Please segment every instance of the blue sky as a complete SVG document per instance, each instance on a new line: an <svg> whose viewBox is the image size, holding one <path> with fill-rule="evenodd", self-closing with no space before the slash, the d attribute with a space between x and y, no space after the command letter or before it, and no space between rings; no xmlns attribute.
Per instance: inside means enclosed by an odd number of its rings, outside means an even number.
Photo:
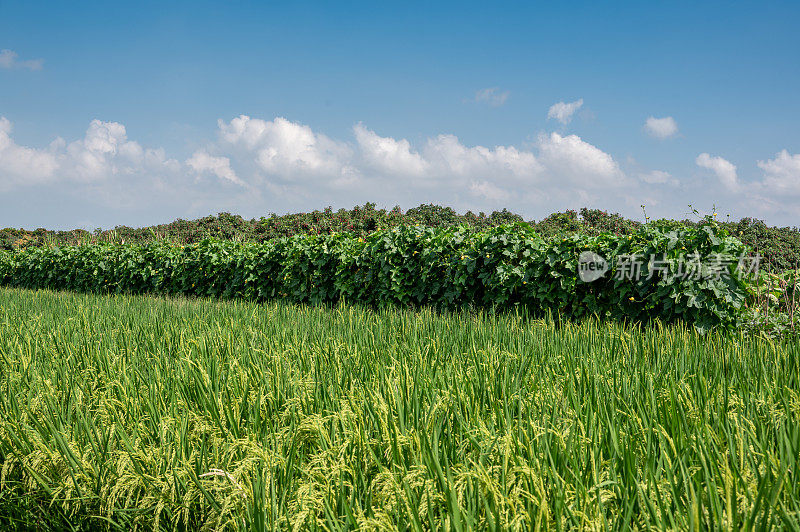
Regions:
<svg viewBox="0 0 800 532"><path fill-rule="evenodd" d="M690 203L707 212L715 205L722 215L759 217L777 225L800 225L800 31L800 2L716 2L516 3L290 3L54 4L1 1L0 13L0 226L65 228L149 224L225 211L251 216L370 202L389 207L434 202L484 212L507 207L536 220L552 212L586 205L638 216L644 203L652 216L684 217Z"/></svg>

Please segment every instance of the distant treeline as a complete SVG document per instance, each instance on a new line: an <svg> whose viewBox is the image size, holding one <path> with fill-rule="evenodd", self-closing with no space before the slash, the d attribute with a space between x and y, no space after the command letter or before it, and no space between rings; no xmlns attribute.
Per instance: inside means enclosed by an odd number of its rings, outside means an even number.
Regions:
<svg viewBox="0 0 800 532"><path fill-rule="evenodd" d="M234 241L262 242L280 237L302 234L323 234L343 232L364 236L376 230L402 225L417 225L435 227L466 225L481 229L512 222L526 222L544 238L561 238L574 233L593 234L607 231L617 235L632 234L642 223L617 214L595 209L569 210L551 215L540 221L524 220L522 216L504 209L490 214L468 212L461 215L451 208L434 205L421 205L403 212L398 206L390 210L376 208L375 204L369 203L349 210L328 208L311 212L263 217L248 220L236 215L225 213L189 221L180 219L170 223L140 228L119 226L111 230L96 230L92 232L79 229L68 231L5 229L0 229L0 248L9 250L33 246L91 243L101 241L140 243L159 240L188 244L210 237ZM722 226L763 257L764 267L779 271L798 268L800 264L800 228L772 227L757 219L744 218L737 222L719 221ZM669 222L676 225L693 226L698 222L687 219Z"/></svg>

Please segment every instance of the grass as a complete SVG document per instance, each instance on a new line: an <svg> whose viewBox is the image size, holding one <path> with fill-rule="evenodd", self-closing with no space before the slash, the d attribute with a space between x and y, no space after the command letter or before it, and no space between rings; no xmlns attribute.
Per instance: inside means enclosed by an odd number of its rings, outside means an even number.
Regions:
<svg viewBox="0 0 800 532"><path fill-rule="evenodd" d="M347 306L331 308L124 296L114 297L0 289L0 525L4 529L312 529L676 529L800 529L800 347L797 343L698 333L682 326L637 328L591 321L559 324L511 315L443 314L397 310L371 311Z"/></svg>

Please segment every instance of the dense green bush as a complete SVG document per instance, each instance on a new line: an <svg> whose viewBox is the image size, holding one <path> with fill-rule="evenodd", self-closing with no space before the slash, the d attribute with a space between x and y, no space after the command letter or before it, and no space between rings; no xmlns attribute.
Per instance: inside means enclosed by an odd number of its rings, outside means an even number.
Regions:
<svg viewBox="0 0 800 532"><path fill-rule="evenodd" d="M171 223L141 228L118 226L112 230L95 230L49 231L41 228L34 231L7 228L0 230L0 248L9 250L33 246L71 244L75 245L90 242L105 242L143 243L155 240L165 240L181 244L195 243L207 238L253 242L259 242L284 237L345 232L363 237L376 230L402 225L423 225L431 227L445 227L465 225L480 229L521 221L522 217L504 209L490 214L466 212L463 216L451 208L432 205L422 205L404 212L397 206L391 210L377 209L375 204L368 203L349 210L328 208L307 213L299 213L280 216L274 214L256 219L247 220L237 215L223 213L190 221L180 219Z"/></svg>
<svg viewBox="0 0 800 532"><path fill-rule="evenodd" d="M61 231L10 229L0 229L0 249L10 250L30 247L101 242L144 243L156 240L165 240L178 244L195 243L207 238L251 242L259 242L298 235L314 235L344 232L363 237L378 229L386 229L402 225L422 225L430 227L454 227L464 225L480 230L498 226L503 224L524 222L522 217L505 209L488 214L468 212L462 215L451 208L432 205L422 205L404 212L398 207L388 210L376 208L375 204L368 203L349 210L328 208L307 213L276 215L248 220L236 215L222 213L190 221L178 220L168 224L139 228L119 226L112 230L90 232L83 230ZM745 218L738 222L725 222L720 225L762 256L765 267L777 272L800 268L800 229L769 227L762 221ZM572 210L553 214L538 222L529 220L528 224L545 239L559 239L576 233L594 235L609 232L616 235L632 235L643 224L603 210L582 208L579 212ZM698 222L688 220L664 222L675 228L696 226Z"/></svg>
<svg viewBox="0 0 800 532"><path fill-rule="evenodd" d="M764 259L764 266L775 272L800 269L800 231L795 228L785 227L781 228L768 226L762 221L749 218L744 218L738 222L722 224L728 231L761 255Z"/></svg>
<svg viewBox="0 0 800 532"><path fill-rule="evenodd" d="M0 255L0 283L11 286L82 291L136 293L149 292L267 300L281 298L296 302L327 303L343 300L371 305L430 305L447 308L469 305L483 308L520 306L537 314L550 310L570 319L594 315L618 319L645 320L656 318L669 322L682 319L702 329L733 323L746 297L746 280L735 274L736 261L727 264L719 278L694 279L680 276L647 276L655 265L645 263L639 280L617 279L620 259L633 254L652 257L675 270L682 258L693 253L704 260L717 255L736 258L746 253L746 247L711 220L694 227L671 228L649 223L627 237L606 232L595 235L574 234L558 239L543 240L528 224L503 225L483 230L465 226L435 228L404 225L372 232L365 238L342 232L279 238L257 243L208 239L187 246L157 241L139 245L109 243L29 249ZM590 284L579 280L578 254L589 249L606 258L613 268L608 275Z"/></svg>

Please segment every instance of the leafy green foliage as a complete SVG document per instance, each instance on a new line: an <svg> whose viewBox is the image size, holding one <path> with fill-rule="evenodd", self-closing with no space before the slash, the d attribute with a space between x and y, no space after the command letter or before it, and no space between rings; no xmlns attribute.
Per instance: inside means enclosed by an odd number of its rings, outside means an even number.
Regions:
<svg viewBox="0 0 800 532"><path fill-rule="evenodd" d="M402 225L422 225L435 228L465 226L481 230L505 224L524 222L521 216L504 209L490 214L468 212L462 215L450 208L433 205L422 205L404 212L398 207L388 210L376 208L375 204L369 203L349 210L341 209L334 211L329 207L324 210L247 220L240 216L224 213L191 221L181 220L166 224L142 228L119 226L111 230L90 232L83 230L61 231L10 229L0 229L0 249L7 250L67 244L74 245L99 242L134 243L140 244L158 240L182 244L196 243L207 238L248 242L261 242L283 237L326 234L341 232L363 237L378 229L386 229ZM738 222L720 222L721 226L762 256L764 265L776 272L800 268L800 229L769 227L763 221L745 218ZM538 222L532 220L525 222L547 241L576 234L596 235L607 232L620 236L634 234L642 224L619 215L596 209L581 208L580 212L572 210L553 214ZM679 221L659 220L663 224L673 228L694 227L702 222L686 220Z"/></svg>
<svg viewBox="0 0 800 532"><path fill-rule="evenodd" d="M781 228L768 226L762 221L749 218L745 218L738 222L721 224L731 233L764 258L764 266L774 272L790 271L800 269L800 231L795 228L785 227Z"/></svg>
<svg viewBox="0 0 800 532"><path fill-rule="evenodd" d="M208 238L253 242L259 242L284 237L344 232L363 237L378 229L384 229L402 225L423 225L431 227L447 227L466 225L478 229L522 221L522 217L504 209L490 214L468 212L462 216L451 208L432 205L421 205L404 213L397 207L391 210L376 209L374 204L368 203L350 210L342 209L334 211L330 208L320 211L264 217L250 220L227 213L204 217L193 221L181 220L166 224L142 228L119 226L112 230L104 231L98 229L93 232L83 230L63 231L49 231L40 228L33 231L9 228L0 230L0 248L9 250L28 247L70 244L74 245L95 242L144 243L156 240L164 240L179 244L195 243Z"/></svg>
<svg viewBox="0 0 800 532"><path fill-rule="evenodd" d="M747 307L742 320L743 326L755 333L768 337L791 336L797 336L800 323L800 270L786 271L779 273L773 273L764 270L760 270L757 278L750 283L748 287Z"/></svg>
<svg viewBox="0 0 800 532"><path fill-rule="evenodd" d="M623 320L684 320L703 330L735 322L746 296L746 280L734 274L735 263L727 265L720 279L697 279L651 275L646 264L641 279L616 279L615 271L591 284L579 280L578 257L582 251L595 251L615 265L623 255L638 254L672 264L674 272L681 258L692 253L703 261L717 255L738 258L748 250L711 220L694 227L673 228L655 223L641 226L629 236L602 233L543 240L528 224L503 225L480 231L468 226L434 228L402 225L357 237L349 233L302 235L252 243L208 239L185 246L159 241L134 246L113 243L28 249L0 256L0 283L12 286L98 292L176 294L266 300L279 298L294 302L325 304L343 300L375 306L394 305L430 305L441 308L469 306L500 309L520 306L538 315L550 310L568 319L594 315Z"/></svg>

